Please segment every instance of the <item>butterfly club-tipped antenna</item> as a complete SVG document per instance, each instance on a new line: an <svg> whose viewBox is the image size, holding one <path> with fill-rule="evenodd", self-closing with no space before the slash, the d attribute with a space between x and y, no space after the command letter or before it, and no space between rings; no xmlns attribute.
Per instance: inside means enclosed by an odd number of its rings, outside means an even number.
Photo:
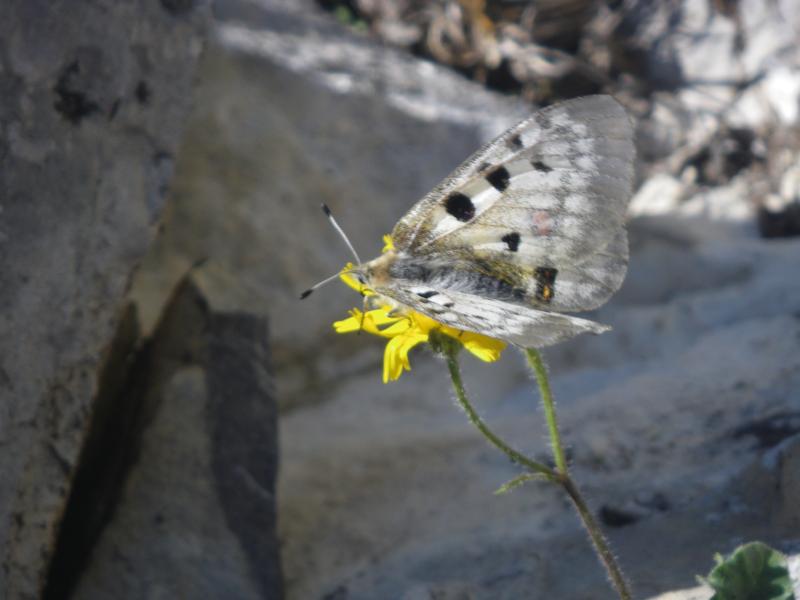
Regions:
<svg viewBox="0 0 800 600"><path fill-rule="evenodd" d="M361 267L362 262L349 239L333 216L329 207L325 203L321 203L321 207L323 211L328 218L331 224L344 241L357 263L358 267ZM338 278L340 274L337 273L317 283L302 293L300 297L301 300L306 298L316 289Z"/></svg>
<svg viewBox="0 0 800 600"><path fill-rule="evenodd" d="M342 238L354 257L359 267L361 266L362 262L359 256L347 236L334 218L330 209L324 202L320 206L328 218L331 224L341 237Z"/></svg>
<svg viewBox="0 0 800 600"><path fill-rule="evenodd" d="M300 296L300 300L307 298L313 291L322 286L338 278L340 274L337 273L315 284L311 287L303 292Z"/></svg>

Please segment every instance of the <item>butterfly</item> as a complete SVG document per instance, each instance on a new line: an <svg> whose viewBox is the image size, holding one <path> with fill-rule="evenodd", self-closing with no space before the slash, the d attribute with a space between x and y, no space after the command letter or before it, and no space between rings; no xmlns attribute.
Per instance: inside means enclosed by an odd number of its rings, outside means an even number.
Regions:
<svg viewBox="0 0 800 600"><path fill-rule="evenodd" d="M391 232L393 248L376 258L353 268L352 275L376 294L377 303L388 303L398 310L411 309L457 329L480 333L525 348L539 348L557 343L582 333L602 333L608 326L563 313L592 310L605 303L622 284L628 265L628 244L624 221L632 189L635 152L632 124L623 107L610 96L597 95L573 99L536 112L478 150L404 215Z"/></svg>

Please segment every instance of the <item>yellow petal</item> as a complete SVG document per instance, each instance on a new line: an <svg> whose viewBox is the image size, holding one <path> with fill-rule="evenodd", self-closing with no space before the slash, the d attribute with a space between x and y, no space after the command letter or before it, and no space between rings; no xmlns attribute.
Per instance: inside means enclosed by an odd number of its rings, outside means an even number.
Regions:
<svg viewBox="0 0 800 600"><path fill-rule="evenodd" d="M465 332L458 338L465 347L465 349L484 362L493 362L499 359L502 352L507 346L506 342L471 332Z"/></svg>
<svg viewBox="0 0 800 600"><path fill-rule="evenodd" d="M381 334L387 337L393 337L405 334L414 327L412 321L407 318L401 317L400 319L389 327L382 330Z"/></svg>
<svg viewBox="0 0 800 600"><path fill-rule="evenodd" d="M391 307L385 306L381 308L372 310L367 313L368 317L378 326L383 326L383 325L396 323L402 321L408 321L405 317L401 315L390 316Z"/></svg>
<svg viewBox="0 0 800 600"><path fill-rule="evenodd" d="M340 273L339 277L344 283L357 292L365 296L374 295L374 292L361 283L358 279L350 273L356 268L352 263L347 263Z"/></svg>
<svg viewBox="0 0 800 600"><path fill-rule="evenodd" d="M378 324L375 320L380 320L381 315L378 315L376 319L375 311L369 311L363 314L359 321L359 328L355 331L363 331L375 335L381 335L381 331Z"/></svg>
<svg viewBox="0 0 800 600"><path fill-rule="evenodd" d="M386 253L387 252L395 249L393 242L390 235L389 236L388 234L383 236L384 247L382 249L382 253Z"/></svg>
<svg viewBox="0 0 800 600"><path fill-rule="evenodd" d="M398 379L402 373L403 369L402 361L399 358L397 348L399 345L398 338L394 338L388 342L385 348L383 366L383 383L387 383Z"/></svg>
<svg viewBox="0 0 800 600"><path fill-rule="evenodd" d="M387 325L392 325L397 324L402 326L404 331L407 327L402 322L407 320L401 316L388 316L388 307L383 308L372 310L365 313L355 308L348 312L352 315L347 319L339 321L333 323L334 328L337 333L349 333L361 331L384 337L391 337L397 333L386 334L388 333L380 327Z"/></svg>
<svg viewBox="0 0 800 600"><path fill-rule="evenodd" d="M433 319L423 314L416 312L412 312L410 316L413 320L416 328L425 333L427 333L434 329L438 329L446 327Z"/></svg>
<svg viewBox="0 0 800 600"><path fill-rule="evenodd" d="M360 312L355 308L351 313L352 316L346 319L334 322L333 327L337 333L347 333L360 330L361 319Z"/></svg>
<svg viewBox="0 0 800 600"><path fill-rule="evenodd" d="M398 379L404 370L411 370L408 354L412 348L421 343L426 342L429 336L417 332L409 334L399 335L393 338L388 342L384 352L384 361L383 382L394 381Z"/></svg>

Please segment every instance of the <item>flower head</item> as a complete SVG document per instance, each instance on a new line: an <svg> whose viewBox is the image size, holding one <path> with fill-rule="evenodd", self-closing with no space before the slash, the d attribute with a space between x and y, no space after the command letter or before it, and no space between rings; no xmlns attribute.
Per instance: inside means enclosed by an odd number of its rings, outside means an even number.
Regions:
<svg viewBox="0 0 800 600"><path fill-rule="evenodd" d="M447 335L461 343L465 349L481 360L491 362L498 360L502 351L506 347L506 343L474 332L464 331L442 324L427 316L412 310L398 310L387 304L377 309L363 311L356 308L349 311L350 317L333 324L337 333L348 333L362 331L388 339L384 352L383 375L384 383L398 379L403 372L411 369L408 354L416 345L429 341L431 334L435 332ZM348 264L343 270L340 276L343 282L366 297L376 294L350 274L354 265ZM390 236L384 236L384 252L393 248Z"/></svg>

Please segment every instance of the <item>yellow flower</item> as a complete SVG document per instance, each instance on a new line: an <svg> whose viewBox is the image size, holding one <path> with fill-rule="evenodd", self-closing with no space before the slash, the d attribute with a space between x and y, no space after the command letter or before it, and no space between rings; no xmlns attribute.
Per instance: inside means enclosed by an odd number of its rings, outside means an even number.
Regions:
<svg viewBox="0 0 800 600"><path fill-rule="evenodd" d="M387 305L380 308L364 312L356 308L349 311L350 317L333 324L337 333L350 333L362 330L389 340L384 350L383 383L397 380L403 372L411 369L408 355L412 348L421 343L428 342L431 332L437 331L457 340L473 355L486 362L496 362L507 343L480 334L456 329L443 324L415 311L405 311L391 315L392 307ZM349 273L354 265L348 263L340 276L344 283L366 297L376 293L365 286ZM384 235L384 252L392 248L391 238Z"/></svg>

